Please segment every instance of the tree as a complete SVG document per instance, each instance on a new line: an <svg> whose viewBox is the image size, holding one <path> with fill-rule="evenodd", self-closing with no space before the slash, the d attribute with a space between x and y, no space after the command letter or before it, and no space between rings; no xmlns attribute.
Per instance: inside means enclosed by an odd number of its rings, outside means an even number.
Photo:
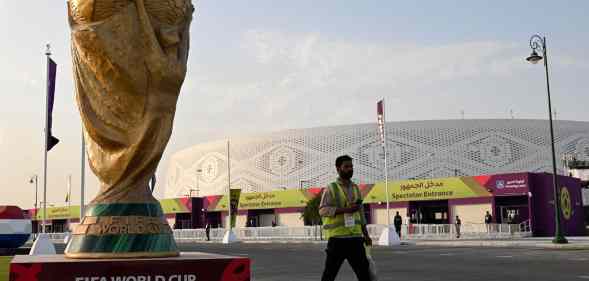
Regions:
<svg viewBox="0 0 589 281"><path fill-rule="evenodd" d="M302 214L301 217L304 221L305 225L321 225L321 217L319 214L319 207L321 199L321 193L317 194L317 195L307 202L307 204L304 209Z"/></svg>

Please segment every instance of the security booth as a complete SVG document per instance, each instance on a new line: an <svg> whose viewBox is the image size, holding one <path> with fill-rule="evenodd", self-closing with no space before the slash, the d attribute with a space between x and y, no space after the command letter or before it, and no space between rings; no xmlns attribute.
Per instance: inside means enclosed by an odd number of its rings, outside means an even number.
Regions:
<svg viewBox="0 0 589 281"><path fill-rule="evenodd" d="M554 194L553 174L543 173L530 174L530 187L531 195L530 199L531 207L531 219L532 229L534 236L554 236L555 232L556 219ZM565 236L585 236L585 223L582 199L581 181L576 178L565 176L558 176L557 180L558 184L558 195L557 199L560 203L560 211L558 214L562 231Z"/></svg>
<svg viewBox="0 0 589 281"><path fill-rule="evenodd" d="M493 208L492 213L495 223L504 224L518 224L530 220L530 190L529 186L530 178L530 174L526 173L513 173L509 174L505 174L481 176L475 177L477 181L486 187L488 191L492 193L493 197Z"/></svg>
<svg viewBox="0 0 589 281"><path fill-rule="evenodd" d="M565 168L566 174L572 177L580 179L581 188L582 194L582 202L584 210L585 218L585 225L589 224L589 161L585 161L576 159L573 154L563 157Z"/></svg>

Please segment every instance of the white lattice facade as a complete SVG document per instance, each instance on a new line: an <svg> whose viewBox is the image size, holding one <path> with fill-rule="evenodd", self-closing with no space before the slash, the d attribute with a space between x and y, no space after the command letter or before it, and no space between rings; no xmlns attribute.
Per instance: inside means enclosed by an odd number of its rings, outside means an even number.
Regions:
<svg viewBox="0 0 589 281"><path fill-rule="evenodd" d="M390 179L422 178L489 174L527 171L532 172L551 171L551 160L548 122L543 120L508 120L456 120L391 122L387 123L388 166ZM269 191L284 188L293 188L315 186L324 186L335 177L334 160L338 156L346 153L355 159L355 181L365 183L373 183L384 179L384 152L379 142L376 124L361 124L357 125L291 130L256 136L232 138L230 145L231 183L233 188L240 188L245 192ZM179 197L188 194L190 189L198 189L198 196L223 194L227 187L227 141L222 141L198 144L173 155L168 170L165 197ZM555 124L556 143L559 171L563 169L560 159L564 154L575 155L578 160L589 160L589 122L559 121Z"/></svg>

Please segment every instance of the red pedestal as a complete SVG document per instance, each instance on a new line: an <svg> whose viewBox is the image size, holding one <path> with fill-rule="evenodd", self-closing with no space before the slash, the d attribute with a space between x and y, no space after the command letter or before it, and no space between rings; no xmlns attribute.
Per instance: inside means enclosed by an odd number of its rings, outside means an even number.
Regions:
<svg viewBox="0 0 589 281"><path fill-rule="evenodd" d="M182 253L180 257L147 259L121 259L83 260L67 259L62 255L32 256L15 256L10 265L10 281L250 281L250 258L235 257L195 252L193 253Z"/></svg>

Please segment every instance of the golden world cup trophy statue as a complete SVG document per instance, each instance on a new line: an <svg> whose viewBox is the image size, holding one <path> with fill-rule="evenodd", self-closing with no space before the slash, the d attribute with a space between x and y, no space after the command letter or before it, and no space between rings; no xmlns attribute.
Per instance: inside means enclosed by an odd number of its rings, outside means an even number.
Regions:
<svg viewBox="0 0 589 281"><path fill-rule="evenodd" d="M189 28L194 10L190 0L68 0L68 7L71 30L71 46L77 101L84 129L90 166L101 182L99 194L87 207L84 217L75 228L65 251L66 256L72 258L125 258L178 256L178 252L171 229L166 221L160 204L152 195L147 183L155 172L171 134L177 99L186 74L189 45Z"/></svg>

